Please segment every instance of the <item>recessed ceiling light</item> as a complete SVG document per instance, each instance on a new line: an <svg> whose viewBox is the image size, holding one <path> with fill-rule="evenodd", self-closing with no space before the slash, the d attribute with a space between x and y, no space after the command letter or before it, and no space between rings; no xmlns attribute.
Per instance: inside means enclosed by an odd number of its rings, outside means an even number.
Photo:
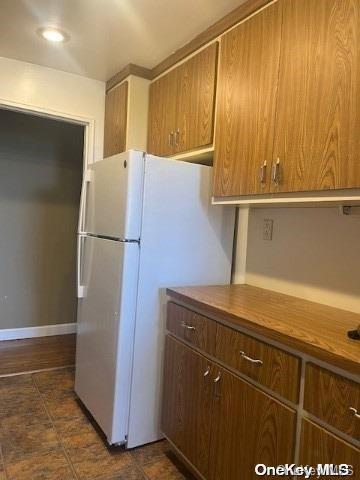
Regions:
<svg viewBox="0 0 360 480"><path fill-rule="evenodd" d="M54 42L58 43L63 42L68 39L68 36L63 32L58 29L52 28L42 28L38 31L42 37L48 41Z"/></svg>

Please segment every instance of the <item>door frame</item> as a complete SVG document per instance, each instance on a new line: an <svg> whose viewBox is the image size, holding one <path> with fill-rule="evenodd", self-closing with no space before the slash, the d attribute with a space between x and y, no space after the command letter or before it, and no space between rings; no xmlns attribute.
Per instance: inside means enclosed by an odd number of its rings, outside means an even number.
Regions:
<svg viewBox="0 0 360 480"><path fill-rule="evenodd" d="M83 176L90 165L95 161L94 157L95 131L95 119L91 118L69 114L46 108L5 100L0 98L0 110L8 110L21 113L28 114L79 125L84 126L83 166ZM0 330L0 342L4 340L14 340L28 338L74 333L78 330L75 322L70 324L39 327L30 327L10 329Z"/></svg>
<svg viewBox="0 0 360 480"><path fill-rule="evenodd" d="M4 100L0 98L0 110L9 110L26 114L30 114L44 118L48 118L73 124L82 125L84 129L83 167L83 174L91 164L94 163L95 124L95 120L91 118L69 114L50 109Z"/></svg>

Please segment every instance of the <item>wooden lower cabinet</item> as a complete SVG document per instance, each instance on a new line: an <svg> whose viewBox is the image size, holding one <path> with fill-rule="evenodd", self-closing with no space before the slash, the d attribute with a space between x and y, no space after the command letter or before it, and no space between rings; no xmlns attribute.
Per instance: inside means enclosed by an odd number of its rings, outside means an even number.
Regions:
<svg viewBox="0 0 360 480"><path fill-rule="evenodd" d="M302 429L300 454L299 465L310 465L315 467L319 464L329 464L338 465L345 464L352 465L354 472L352 478L360 479L360 450L347 443L309 420L303 420Z"/></svg>
<svg viewBox="0 0 360 480"><path fill-rule="evenodd" d="M211 370L212 364L206 358L169 336L166 338L165 353L165 372L162 427L164 433L203 476L208 479L209 444L213 398L212 392L213 388Z"/></svg>
<svg viewBox="0 0 360 480"><path fill-rule="evenodd" d="M268 465L275 465L294 462L294 451L296 412L219 366L214 362L209 362L205 357L168 335L166 341L164 401L163 406L163 430L165 434L204 478L211 480L246 480L256 478L254 468L257 463L264 463Z"/></svg>
<svg viewBox="0 0 360 480"><path fill-rule="evenodd" d="M238 377L223 369L219 369L220 379L218 389L215 393L212 435L210 446L210 480L248 480L256 478L255 469L256 464L262 463L270 466L293 462L296 421L296 413L271 397L250 385Z"/></svg>

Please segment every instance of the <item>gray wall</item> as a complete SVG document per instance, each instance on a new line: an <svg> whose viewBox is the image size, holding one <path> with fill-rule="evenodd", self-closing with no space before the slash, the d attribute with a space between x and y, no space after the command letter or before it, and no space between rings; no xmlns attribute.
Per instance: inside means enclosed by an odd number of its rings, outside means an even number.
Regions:
<svg viewBox="0 0 360 480"><path fill-rule="evenodd" d="M66 123L4 110L0 110L0 329L71 323L76 321L76 233L82 172L83 138L83 127Z"/></svg>
<svg viewBox="0 0 360 480"><path fill-rule="evenodd" d="M254 209L250 211L246 273L246 283L307 299L313 301L360 313L360 217L341 216L339 208L334 208L282 208ZM263 240L263 227L264 219L274 219L273 241Z"/></svg>

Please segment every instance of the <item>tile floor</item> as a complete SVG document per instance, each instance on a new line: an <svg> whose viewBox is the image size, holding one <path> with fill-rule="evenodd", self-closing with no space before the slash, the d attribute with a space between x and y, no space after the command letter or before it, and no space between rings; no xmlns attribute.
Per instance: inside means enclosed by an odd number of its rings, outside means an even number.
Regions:
<svg viewBox="0 0 360 480"><path fill-rule="evenodd" d="M81 407L73 391L74 379L74 370L70 368L45 372L0 378L0 480L147 480L181 480L193 478L171 453L166 442L160 442L129 451L120 448L109 449L94 424Z"/></svg>

